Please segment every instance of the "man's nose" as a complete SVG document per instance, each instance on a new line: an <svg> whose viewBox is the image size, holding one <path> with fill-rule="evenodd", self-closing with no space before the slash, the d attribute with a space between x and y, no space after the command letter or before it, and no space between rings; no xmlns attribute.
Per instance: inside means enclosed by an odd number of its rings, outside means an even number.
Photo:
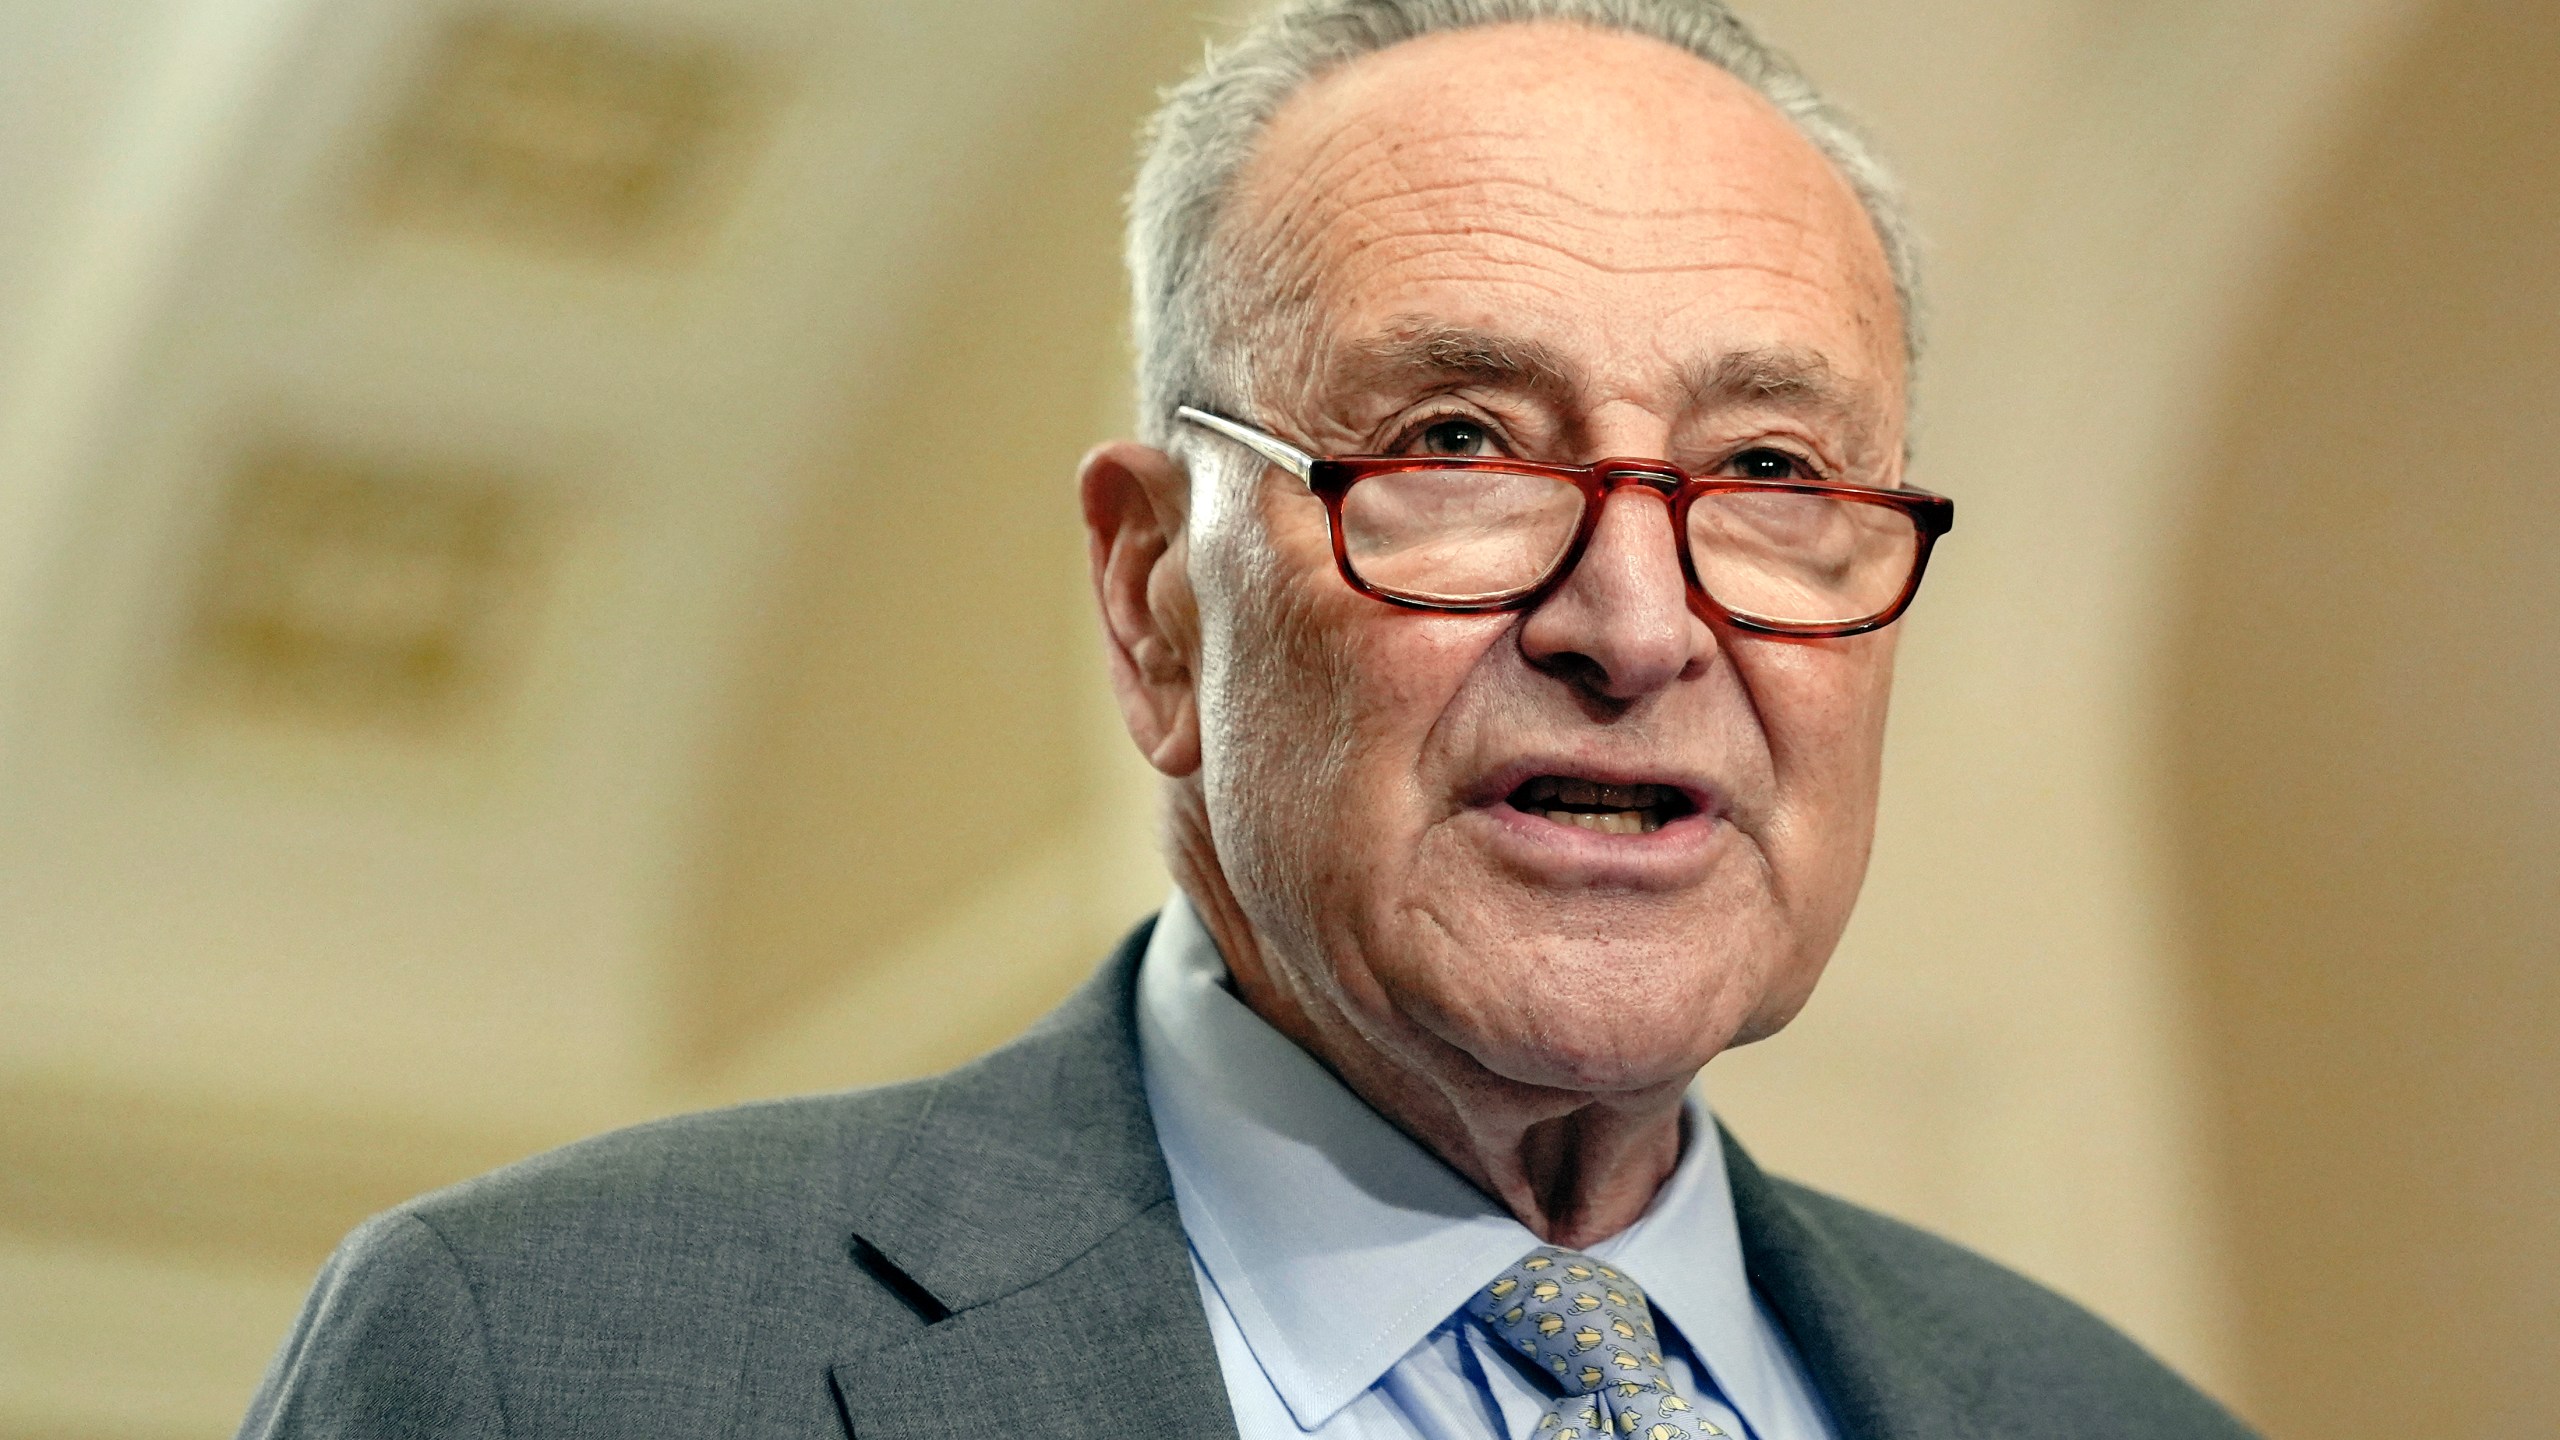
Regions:
<svg viewBox="0 0 2560 1440"><path fill-rule="evenodd" d="M1587 546L1571 573L1529 613L1520 633L1523 651L1537 667L1616 700L1633 700L1703 671L1719 645L1713 629L1692 609L1668 503L1658 490L1639 483L1621 486L1607 497Z"/></svg>

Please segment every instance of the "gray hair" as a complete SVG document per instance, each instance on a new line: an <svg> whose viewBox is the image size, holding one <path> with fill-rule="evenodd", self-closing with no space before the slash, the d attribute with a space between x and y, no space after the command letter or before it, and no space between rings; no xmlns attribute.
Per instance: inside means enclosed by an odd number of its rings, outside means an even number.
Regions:
<svg viewBox="0 0 2560 1440"><path fill-rule="evenodd" d="M1836 168L1858 198L1879 239L1901 305L1906 353L1916 362L1920 337L1917 248L1894 178L1853 123L1820 95L1790 60L1755 37L1721 0L1288 0L1253 23L1232 44L1211 49L1197 73L1170 91L1147 127L1141 164L1130 201L1127 255L1133 289L1140 431L1147 442L1171 449L1177 405L1230 406L1248 403L1254 390L1239 361L1252 298L1225 253L1221 227L1237 177L1273 116L1301 88L1333 67L1426 34L1503 23L1565 21L1657 39L1718 66L1773 103Z"/></svg>

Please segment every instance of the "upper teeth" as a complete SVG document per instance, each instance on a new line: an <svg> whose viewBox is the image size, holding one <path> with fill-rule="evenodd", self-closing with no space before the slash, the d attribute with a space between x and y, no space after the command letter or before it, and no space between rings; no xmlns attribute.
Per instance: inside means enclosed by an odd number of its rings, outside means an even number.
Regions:
<svg viewBox="0 0 2560 1440"><path fill-rule="evenodd" d="M1558 776L1541 776L1523 785L1514 802L1519 808L1554 821L1601 833L1618 834L1649 833L1660 828L1679 798L1678 791L1653 783L1620 786Z"/></svg>
<svg viewBox="0 0 2560 1440"><path fill-rule="evenodd" d="M1670 803L1675 793L1665 786L1650 784L1618 786L1562 777L1546 776L1530 781L1522 792L1523 808L1567 807L1584 810L1638 810L1662 807Z"/></svg>

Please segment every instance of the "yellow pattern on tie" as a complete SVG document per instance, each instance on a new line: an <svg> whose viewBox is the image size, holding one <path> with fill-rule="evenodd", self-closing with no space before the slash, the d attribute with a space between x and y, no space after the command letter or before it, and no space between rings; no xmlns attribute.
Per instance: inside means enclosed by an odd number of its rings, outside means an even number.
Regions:
<svg viewBox="0 0 2560 1440"><path fill-rule="evenodd" d="M1624 1273L1589 1256L1555 1247L1538 1247L1477 1293L1468 1308L1471 1314L1553 1380L1561 1392L1537 1424L1535 1440L1689 1440L1726 1435L1675 1391L1663 1363L1650 1307L1640 1287Z"/></svg>

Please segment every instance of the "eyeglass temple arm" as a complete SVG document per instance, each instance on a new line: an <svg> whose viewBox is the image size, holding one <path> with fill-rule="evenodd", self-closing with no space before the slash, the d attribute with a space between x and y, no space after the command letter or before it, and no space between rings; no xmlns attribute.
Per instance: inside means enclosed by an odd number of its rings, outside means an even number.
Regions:
<svg viewBox="0 0 2560 1440"><path fill-rule="evenodd" d="M1188 406L1179 406L1175 412L1177 418L1233 440L1304 481L1311 479L1314 457L1284 442L1253 428L1211 413Z"/></svg>

